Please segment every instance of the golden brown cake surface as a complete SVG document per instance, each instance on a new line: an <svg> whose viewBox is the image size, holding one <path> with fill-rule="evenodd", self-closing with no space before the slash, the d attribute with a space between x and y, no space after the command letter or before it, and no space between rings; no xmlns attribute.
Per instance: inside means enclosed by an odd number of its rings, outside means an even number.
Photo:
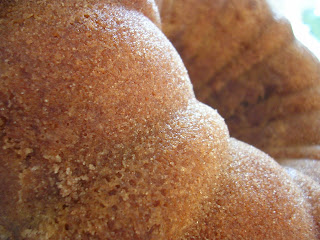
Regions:
<svg viewBox="0 0 320 240"><path fill-rule="evenodd" d="M319 61L300 43L295 39L290 26L287 21L273 12L266 0L259 0L223 1L219 0L207 1L187 0L163 0L161 11L163 30L177 49L185 64L194 85L196 95L199 100L217 109L225 119L230 131L231 136L251 144L265 151L276 159L295 158L300 153L306 152L302 158L312 158L319 159L320 136L319 132L320 90L319 92L320 72Z"/></svg>
<svg viewBox="0 0 320 240"><path fill-rule="evenodd" d="M15 1L0 1L0 146L0 239L207 239L319 239L319 186L313 178L304 179L304 175L290 168L287 172L271 158L257 149L229 137L227 126L217 111L196 100L187 71L176 50L160 29L160 14L154 1L111 1L69 0L65 1L47 0L35 1L19 0ZM158 6L168 6L174 2L157 1ZM265 5L263 1L255 1L262 9ZM213 1L213 6L219 5L221 1ZM231 15L226 7L225 16ZM247 1L239 1L239 7ZM266 12L266 17L272 16Z"/></svg>

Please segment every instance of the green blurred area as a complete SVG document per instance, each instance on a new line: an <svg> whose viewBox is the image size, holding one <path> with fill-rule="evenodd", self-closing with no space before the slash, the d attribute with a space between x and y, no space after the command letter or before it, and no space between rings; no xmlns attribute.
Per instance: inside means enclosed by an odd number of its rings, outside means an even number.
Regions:
<svg viewBox="0 0 320 240"><path fill-rule="evenodd" d="M302 14L302 18L304 23L310 27L311 34L314 35L320 42L320 16L316 16L314 13L314 9L306 9Z"/></svg>

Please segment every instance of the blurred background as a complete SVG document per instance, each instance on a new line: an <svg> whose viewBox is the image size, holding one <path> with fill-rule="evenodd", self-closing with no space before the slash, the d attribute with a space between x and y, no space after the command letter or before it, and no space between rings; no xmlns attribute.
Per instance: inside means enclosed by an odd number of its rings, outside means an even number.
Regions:
<svg viewBox="0 0 320 240"><path fill-rule="evenodd" d="M293 31L297 39L299 40L306 46L320 59L320 0L269 0L269 1L279 15L283 15L290 21L292 25Z"/></svg>

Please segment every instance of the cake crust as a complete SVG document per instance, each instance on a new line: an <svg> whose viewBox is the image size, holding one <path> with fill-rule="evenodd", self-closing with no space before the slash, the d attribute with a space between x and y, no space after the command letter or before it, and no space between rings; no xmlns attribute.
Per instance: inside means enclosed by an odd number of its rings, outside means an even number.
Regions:
<svg viewBox="0 0 320 240"><path fill-rule="evenodd" d="M290 168L284 169L269 156L257 149L231 138L226 124L217 111L197 100L185 66L183 53L177 51L165 35L167 27L165 10L179 1L139 1L43 0L35 1L20 0L16 1L0 1L0 131L0 239L9 239L203 239L319 239L319 183ZM264 1L250 1L261 5L251 7L264 9ZM241 9L247 1L240 1L236 6ZM212 7L218 6L221 1L212 1ZM261 18L273 17L267 11ZM226 8L225 17L234 8ZM190 54L193 50L186 49L186 54Z"/></svg>

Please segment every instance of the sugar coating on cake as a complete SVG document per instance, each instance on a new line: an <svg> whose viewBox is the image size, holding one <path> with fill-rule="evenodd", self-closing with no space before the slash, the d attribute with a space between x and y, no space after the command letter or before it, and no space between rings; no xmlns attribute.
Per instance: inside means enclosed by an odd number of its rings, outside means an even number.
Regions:
<svg viewBox="0 0 320 240"><path fill-rule="evenodd" d="M176 50L160 29L160 16L154 1L106 1L76 0L58 1L49 0L33 1L20 0L0 2L0 68L1 72L0 95L1 162L0 167L0 237L6 239L217 239L247 238L255 235L261 239L316 239L319 233L313 211L317 211L318 201L307 201L306 194L290 175L268 156L258 150L230 138L226 124L217 111L196 100L189 77L182 61ZM309 187L318 188L310 183Z"/></svg>

